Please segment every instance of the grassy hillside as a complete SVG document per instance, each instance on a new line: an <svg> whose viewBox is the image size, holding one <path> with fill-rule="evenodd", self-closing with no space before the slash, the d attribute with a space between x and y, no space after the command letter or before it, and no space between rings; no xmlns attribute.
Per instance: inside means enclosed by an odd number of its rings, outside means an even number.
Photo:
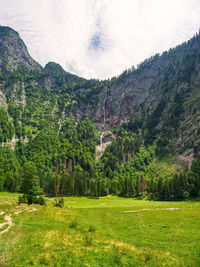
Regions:
<svg viewBox="0 0 200 267"><path fill-rule="evenodd" d="M200 202L155 202L140 200L119 198L109 196L96 199L91 199L83 197L65 197L65 208L56 208L52 206L53 199L48 199L48 205L44 207L33 205L29 207L25 205L21 206L17 206L17 194L0 193L0 212L6 212L0 216L0 224L4 221L3 217L7 214L12 214L12 218L14 225L5 233L0 236L0 265L3 266L200 266L200 234L199 229L200 211Z"/></svg>

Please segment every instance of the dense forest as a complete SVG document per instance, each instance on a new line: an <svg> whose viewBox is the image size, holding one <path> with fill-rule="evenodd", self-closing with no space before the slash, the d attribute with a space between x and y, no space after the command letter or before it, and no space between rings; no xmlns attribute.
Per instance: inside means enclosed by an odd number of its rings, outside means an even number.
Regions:
<svg viewBox="0 0 200 267"><path fill-rule="evenodd" d="M30 136L30 141L25 145L19 140L16 145L16 149L12 150L10 146L0 146L0 191L6 190L12 192L21 191L23 183L24 176L27 172L31 172L38 177L41 187L46 195L73 195L97 197L112 194L125 197L147 197L151 199L164 200L177 200L200 196L200 157L194 161L190 170L186 168L178 172L173 165L167 163L159 159L155 153L155 147L151 146L144 146L142 138L132 132L128 132L123 129L118 130L116 139L111 144L107 146L103 154L97 162L96 157L96 144L98 141L98 131L88 118L81 120L77 125L73 120L68 120L61 130L59 136L49 132L42 131L34 138Z"/></svg>
<svg viewBox="0 0 200 267"><path fill-rule="evenodd" d="M200 132L199 123L199 83L197 78L200 72L198 68L200 60L200 54L196 53L200 42L200 34L196 35L189 41L174 49L146 60L137 67L126 71L119 76L106 81L88 80L76 76L66 72L56 63L50 62L43 68L31 59L20 38L20 48L24 54L23 56L15 55L15 49L19 42L19 35L8 27L0 27L0 180L0 191L24 192L26 187L25 183L27 176L41 189L39 193L52 196L74 195L96 197L112 194L125 197L145 197L158 200L178 200L200 196L200 175L199 140ZM186 165L181 167L164 160L187 148L193 149L195 159L190 169ZM139 99L137 107L129 105L129 100L132 96L123 97L125 89L135 82L139 87L146 86L140 82L148 78L147 89L141 88L128 90L136 92L134 97ZM149 77L141 76L150 71L151 80L153 75L159 78L149 86ZM107 145L97 157L97 146L102 146L102 137ZM111 108L115 104L120 106L121 110L113 108L118 118ZM110 130L110 136L106 141L106 130ZM134 111L134 116L130 117L129 111ZM123 95L121 105L117 102ZM142 103L143 95L147 95ZM190 134L190 128L194 134ZM152 70L156 69L155 74ZM179 147L183 150L178 151Z"/></svg>

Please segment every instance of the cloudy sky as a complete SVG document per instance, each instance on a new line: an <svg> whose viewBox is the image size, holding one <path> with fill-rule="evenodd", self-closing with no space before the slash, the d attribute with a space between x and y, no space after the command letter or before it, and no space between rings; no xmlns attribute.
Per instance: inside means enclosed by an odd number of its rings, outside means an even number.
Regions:
<svg viewBox="0 0 200 267"><path fill-rule="evenodd" d="M25 42L32 57L44 66L48 61L54 61L62 65L65 70L87 78L108 78L120 74L123 70L139 63L148 57L156 53L164 51L191 38L200 29L200 0L0 0L0 25L6 25L11 27L18 31Z"/></svg>

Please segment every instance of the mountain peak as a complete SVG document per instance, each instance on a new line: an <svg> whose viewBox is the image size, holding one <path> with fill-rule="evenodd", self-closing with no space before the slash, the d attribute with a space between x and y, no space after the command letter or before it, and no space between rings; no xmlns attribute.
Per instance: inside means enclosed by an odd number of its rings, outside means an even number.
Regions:
<svg viewBox="0 0 200 267"><path fill-rule="evenodd" d="M49 62L45 65L44 69L52 73L52 74L56 74L57 76L61 75L64 80L65 78L65 81L70 82L79 82L85 80L84 78L78 77L78 76L71 73L65 71L62 67L62 66L57 63L53 62Z"/></svg>
<svg viewBox="0 0 200 267"><path fill-rule="evenodd" d="M52 62L48 62L45 66L44 68L47 70L52 72L55 73L59 74L65 72L61 65L57 64L59 63Z"/></svg>
<svg viewBox="0 0 200 267"><path fill-rule="evenodd" d="M18 36L19 36L18 32L7 26L1 26L0 24L0 36L1 38L6 37L12 34L14 34Z"/></svg>
<svg viewBox="0 0 200 267"><path fill-rule="evenodd" d="M11 28L6 26L0 26L0 56L1 54L0 61L0 71L5 74L14 71L22 66L29 70L40 70L41 66L36 62L32 59L28 52L27 48L23 41L17 32Z"/></svg>

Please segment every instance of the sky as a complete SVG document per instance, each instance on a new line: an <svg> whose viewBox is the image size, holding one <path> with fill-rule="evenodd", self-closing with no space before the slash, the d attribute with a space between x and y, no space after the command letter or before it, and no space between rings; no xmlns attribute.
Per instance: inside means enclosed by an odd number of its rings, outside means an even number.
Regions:
<svg viewBox="0 0 200 267"><path fill-rule="evenodd" d="M91 78L106 79L118 75L126 69L135 66L147 58L157 53L161 53L191 38L200 28L200 0L0 0L0 25L5 26L9 26L18 31L28 48L30 55L44 67L50 60L58 63L67 71L86 78Z"/></svg>

